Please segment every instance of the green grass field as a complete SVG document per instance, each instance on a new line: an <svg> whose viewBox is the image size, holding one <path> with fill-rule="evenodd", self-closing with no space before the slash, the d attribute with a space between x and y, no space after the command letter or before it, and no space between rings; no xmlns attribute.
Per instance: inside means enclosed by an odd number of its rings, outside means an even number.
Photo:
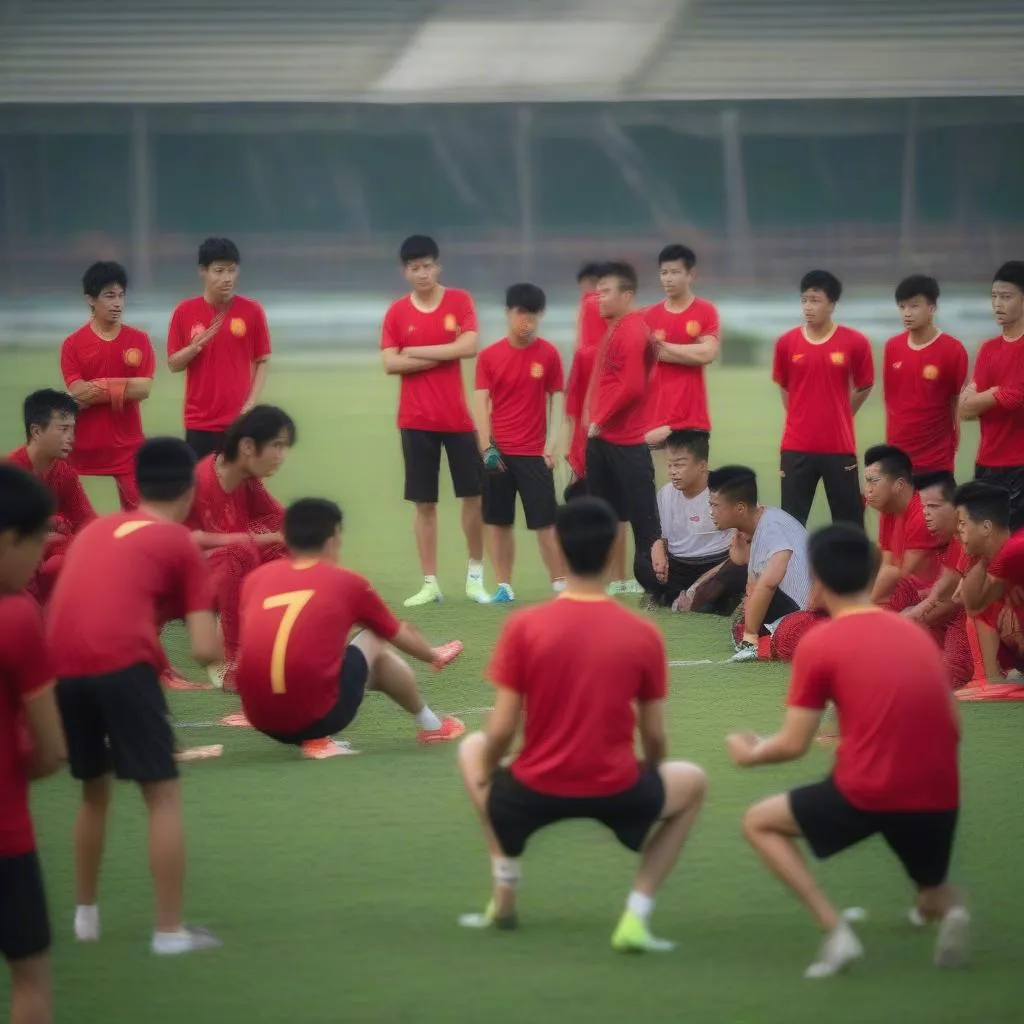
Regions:
<svg viewBox="0 0 1024 1024"><path fill-rule="evenodd" d="M101 944L77 948L69 934L73 905L70 835L77 793L67 776L40 785L33 799L54 924L58 1021L73 1023L324 1024L331 1022L518 1024L525 1022L688 1022L695 1024L850 1024L1020 1021L1024 884L1016 871L1024 841L1020 705L964 706L964 809L955 873L971 890L976 920L976 963L961 975L938 975L930 966L931 937L904 924L911 893L883 845L872 842L820 870L829 890L840 904L866 906L872 917L859 928L868 956L849 976L823 983L801 980L818 941L813 924L764 872L739 836L740 813L756 797L826 773L830 755L816 748L803 764L742 774L726 761L723 736L737 726L769 731L779 719L787 678L785 666L704 666L672 669L670 752L703 764L711 776L710 800L681 864L659 898L654 928L681 945L668 957L621 958L611 952L608 939L629 887L633 861L595 826L561 827L536 838L526 858L521 929L515 933L472 933L456 927L458 913L483 908L490 869L449 748L419 749L404 715L371 695L349 736L362 756L310 763L250 732L213 728L182 730L185 742L224 742L223 759L184 768L190 863L188 917L224 938L223 951L169 962L148 952L151 901L140 800L129 786L119 791L108 846L102 901L104 933ZM419 583L393 415L396 387L371 364L314 366L277 362L265 398L289 408L299 424L299 442L271 488L283 500L319 493L340 501L346 512L346 562L369 576L396 607ZM450 488L442 502L441 581L451 595L448 604L415 613L414 620L432 640L464 639L465 657L442 675L421 674L429 702L479 725L491 697L481 675L506 612L467 604L460 596L465 556ZM781 407L764 369L711 373L715 462L745 461L762 471L764 500L776 501ZM59 382L55 353L3 352L0 441L9 448L20 442L19 401L32 388ZM722 659L729 654L724 620L660 617L672 659ZM180 424L180 382L162 372L144 415L148 433L174 432ZM179 721L211 721L232 706L223 694L173 695ZM515 590L526 601L547 596L536 549L524 533ZM881 438L880 402L874 395L859 421L860 447ZM113 483L90 481L90 491L103 511L115 504ZM977 435L967 432L962 470L968 470Z"/></svg>

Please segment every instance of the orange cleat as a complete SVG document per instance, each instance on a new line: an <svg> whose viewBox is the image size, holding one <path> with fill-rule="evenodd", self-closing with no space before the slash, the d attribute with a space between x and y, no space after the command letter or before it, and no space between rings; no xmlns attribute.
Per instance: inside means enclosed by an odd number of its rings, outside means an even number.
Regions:
<svg viewBox="0 0 1024 1024"><path fill-rule="evenodd" d="M215 744L213 745L201 746L186 748L177 751L175 755L175 760L180 763L185 763L189 762L219 758L223 753L223 744Z"/></svg>
<svg viewBox="0 0 1024 1024"><path fill-rule="evenodd" d="M251 724L243 712L226 714L219 720L219 724L223 726L239 728L252 728Z"/></svg>
<svg viewBox="0 0 1024 1024"><path fill-rule="evenodd" d="M454 640L436 648L437 657L432 666L435 671L439 671L444 668L458 658L464 650L464 646L462 642L458 640Z"/></svg>
<svg viewBox="0 0 1024 1024"><path fill-rule="evenodd" d="M310 740L301 743L302 755L307 759L320 760L341 756L354 755L359 752L354 750L347 741L337 740L332 737Z"/></svg>
<svg viewBox="0 0 1024 1024"><path fill-rule="evenodd" d="M178 691L199 691L208 690L212 688L209 684L189 680L182 676L173 669L168 669L161 676L161 682L167 689Z"/></svg>
<svg viewBox="0 0 1024 1024"><path fill-rule="evenodd" d="M465 734L466 728L462 721L452 716L444 716L441 721L441 727L436 730L420 730L417 735L418 742L422 744L432 744L453 741Z"/></svg>

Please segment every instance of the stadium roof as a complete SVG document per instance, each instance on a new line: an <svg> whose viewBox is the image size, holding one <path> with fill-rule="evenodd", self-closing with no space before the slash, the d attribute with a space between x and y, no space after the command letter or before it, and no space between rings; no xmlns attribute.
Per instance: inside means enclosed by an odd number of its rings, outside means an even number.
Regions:
<svg viewBox="0 0 1024 1024"><path fill-rule="evenodd" d="M1024 94L1024 4L1014 0L508 0L142 0L0 0L0 103L111 103L216 104L238 102L369 103L795 99L967 96L1018 96Z"/></svg>

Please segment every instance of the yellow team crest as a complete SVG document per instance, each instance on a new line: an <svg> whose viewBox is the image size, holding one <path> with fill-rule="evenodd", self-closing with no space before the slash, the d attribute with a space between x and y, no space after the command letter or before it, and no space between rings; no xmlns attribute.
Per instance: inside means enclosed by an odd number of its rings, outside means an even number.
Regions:
<svg viewBox="0 0 1024 1024"><path fill-rule="evenodd" d="M236 317L231 319L229 328L233 336L240 338L245 337L247 330L246 322L241 318Z"/></svg>
<svg viewBox="0 0 1024 1024"><path fill-rule="evenodd" d="M444 331L453 331L457 330L457 321L455 316L451 314L445 315L444 324Z"/></svg>
<svg viewBox="0 0 1024 1024"><path fill-rule="evenodd" d="M831 353L830 358L833 365L842 366L846 364L846 357L844 352L839 351Z"/></svg>
<svg viewBox="0 0 1024 1024"><path fill-rule="evenodd" d="M927 380L936 380L939 376L939 371L938 367L932 364L928 364L923 369L923 377Z"/></svg>
<svg viewBox="0 0 1024 1024"><path fill-rule="evenodd" d="M125 350L123 354L123 361L127 367L137 367L141 365L142 357L141 349L132 347Z"/></svg>
<svg viewBox="0 0 1024 1024"><path fill-rule="evenodd" d="M689 337L696 338L700 335L701 329L700 321L691 320L686 323L686 331Z"/></svg>
<svg viewBox="0 0 1024 1024"><path fill-rule="evenodd" d="M530 376L535 379L539 379L543 377L544 371L542 364L533 361L530 366Z"/></svg>

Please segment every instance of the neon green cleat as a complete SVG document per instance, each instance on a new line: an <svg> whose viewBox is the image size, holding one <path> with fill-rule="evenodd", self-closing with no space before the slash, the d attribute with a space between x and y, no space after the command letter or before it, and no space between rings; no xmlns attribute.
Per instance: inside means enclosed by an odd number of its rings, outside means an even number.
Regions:
<svg viewBox="0 0 1024 1024"><path fill-rule="evenodd" d="M623 581L614 581L609 583L606 589L606 593L610 596L618 596L625 593Z"/></svg>
<svg viewBox="0 0 1024 1024"><path fill-rule="evenodd" d="M668 952L675 949L675 943L654 937L650 932L645 922L637 915L627 910L620 920L613 934L611 941L612 948L619 952L631 953L650 952Z"/></svg>
<svg viewBox="0 0 1024 1024"><path fill-rule="evenodd" d="M471 600L479 604L486 604L490 603L491 599L490 595L486 591L482 577L468 577L466 585L466 596Z"/></svg>
<svg viewBox="0 0 1024 1024"><path fill-rule="evenodd" d="M423 585L417 593L404 601L404 607L409 608L423 606L433 603L441 603L443 600L443 595L437 582L435 581L424 581Z"/></svg>
<svg viewBox="0 0 1024 1024"><path fill-rule="evenodd" d="M639 595L644 593L643 587L636 579L630 579L623 581L621 593L628 595Z"/></svg>

